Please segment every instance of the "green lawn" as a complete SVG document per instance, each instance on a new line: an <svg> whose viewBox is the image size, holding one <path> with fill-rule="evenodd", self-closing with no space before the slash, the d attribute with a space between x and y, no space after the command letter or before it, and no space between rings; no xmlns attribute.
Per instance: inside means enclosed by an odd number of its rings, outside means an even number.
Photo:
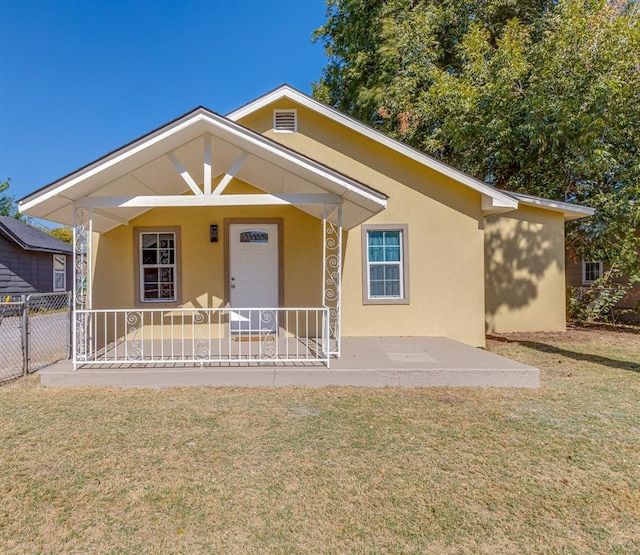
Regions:
<svg viewBox="0 0 640 555"><path fill-rule="evenodd" d="M514 335L488 344L492 351L541 367L543 388L536 390L460 389L368 389L342 388L259 390L201 388L165 390L43 389L36 375L0 388L0 553L577 553L640 553L640 334L577 330L567 334Z"/></svg>

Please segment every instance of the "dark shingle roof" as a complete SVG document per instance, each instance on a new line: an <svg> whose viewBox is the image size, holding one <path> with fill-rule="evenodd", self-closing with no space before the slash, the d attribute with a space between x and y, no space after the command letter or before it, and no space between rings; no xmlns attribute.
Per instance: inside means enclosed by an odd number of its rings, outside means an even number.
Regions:
<svg viewBox="0 0 640 555"><path fill-rule="evenodd" d="M0 233L17 244L25 250L29 250L71 254L73 250L72 246L52 236L41 230L26 224L14 218L6 216L0 216Z"/></svg>

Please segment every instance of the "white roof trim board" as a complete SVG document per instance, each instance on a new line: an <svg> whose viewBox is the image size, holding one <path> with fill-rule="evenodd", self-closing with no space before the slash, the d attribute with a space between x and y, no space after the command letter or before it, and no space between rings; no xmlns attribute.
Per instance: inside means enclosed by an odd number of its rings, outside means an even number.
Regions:
<svg viewBox="0 0 640 555"><path fill-rule="evenodd" d="M587 206L552 200L520 193L509 193L513 196L522 204L527 206L540 207L549 210L563 213L566 221L595 215L596 209Z"/></svg>
<svg viewBox="0 0 640 555"><path fill-rule="evenodd" d="M314 188L305 192L328 193L339 196L344 207L344 222L346 228L352 227L385 209L387 201L386 195L255 132L205 108L201 107L76 171L24 198L19 202L21 212L45 219L48 214L56 214L58 219L49 218L59 222L64 209L64 223L68 224L72 205L91 195L101 195L100 188L111 185L128 172L135 172L145 165L153 163L192 142L210 137L249 155L255 164L270 165L278 168L308 188ZM97 231L105 231L117 225L99 224ZM315 211L305 206L305 210L315 215L322 214L322 207ZM221 199L212 195L211 206ZM116 195L126 195L129 191L118 191ZM132 217L139 215L146 210L138 210ZM275 195L280 191L264 190ZM184 191L175 191L178 195ZM252 183L259 188L260 184Z"/></svg>

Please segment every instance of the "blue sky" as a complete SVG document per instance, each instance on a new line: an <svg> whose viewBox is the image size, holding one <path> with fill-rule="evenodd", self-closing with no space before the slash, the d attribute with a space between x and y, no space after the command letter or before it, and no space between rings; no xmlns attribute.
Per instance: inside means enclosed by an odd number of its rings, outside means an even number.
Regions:
<svg viewBox="0 0 640 555"><path fill-rule="evenodd" d="M0 0L0 31L3 45L0 59L3 81L0 91L0 181L11 177L10 193L18 199L201 104L222 115L285 82L309 94L312 82L318 79L326 60L321 43L311 44L312 32L326 21L324 0L247 0L240 2L209 0L47 0Z"/></svg>

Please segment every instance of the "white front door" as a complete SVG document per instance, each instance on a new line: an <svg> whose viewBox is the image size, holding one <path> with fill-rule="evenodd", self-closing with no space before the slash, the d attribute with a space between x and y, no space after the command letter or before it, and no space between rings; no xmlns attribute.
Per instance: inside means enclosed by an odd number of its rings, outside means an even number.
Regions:
<svg viewBox="0 0 640 555"><path fill-rule="evenodd" d="M257 309L278 307L279 302L278 287L278 224L271 224L253 223L249 224L229 224L229 254L230 304L231 308L248 308ZM270 332L276 330L277 320L275 311L248 311L239 310L231 312L231 330L237 332Z"/></svg>

